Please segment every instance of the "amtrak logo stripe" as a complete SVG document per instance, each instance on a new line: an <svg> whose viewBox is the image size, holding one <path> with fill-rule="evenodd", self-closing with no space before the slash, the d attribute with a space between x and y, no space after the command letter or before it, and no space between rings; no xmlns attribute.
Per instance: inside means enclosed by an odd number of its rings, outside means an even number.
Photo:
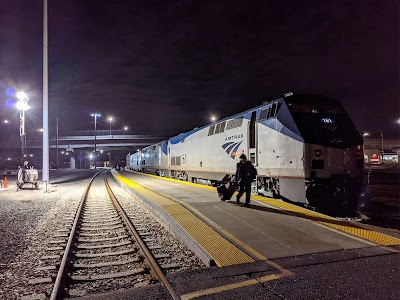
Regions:
<svg viewBox="0 0 400 300"><path fill-rule="evenodd" d="M227 153L229 154L233 148L239 145L239 143L233 143L233 144L229 146L226 150Z"/></svg>
<svg viewBox="0 0 400 300"><path fill-rule="evenodd" d="M233 144L236 144L233 142L229 142L227 143L223 145L222 144L222 148L226 149L227 147ZM229 153L228 150L227 153Z"/></svg>
<svg viewBox="0 0 400 300"><path fill-rule="evenodd" d="M233 151L232 151L230 155L233 160L236 156L237 151L239 147L242 142L241 140L241 142L237 144Z"/></svg>
<svg viewBox="0 0 400 300"><path fill-rule="evenodd" d="M231 158L234 159L236 155L236 153L240 145L243 141L243 140L239 142L231 142L225 143L222 147Z"/></svg>

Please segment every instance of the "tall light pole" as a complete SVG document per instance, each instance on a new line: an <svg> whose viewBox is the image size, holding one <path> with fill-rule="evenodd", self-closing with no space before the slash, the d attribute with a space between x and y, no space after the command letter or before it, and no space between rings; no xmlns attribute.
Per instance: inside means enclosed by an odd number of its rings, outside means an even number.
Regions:
<svg viewBox="0 0 400 300"><path fill-rule="evenodd" d="M110 126L109 134L111 137L112 133L111 135L112 130L111 132L111 127L113 119L113 117L108 117L108 122L109 120Z"/></svg>
<svg viewBox="0 0 400 300"><path fill-rule="evenodd" d="M49 182L49 140L48 117L48 29L47 6L47 0L44 0L43 5L43 142L42 146L43 150L43 160L42 177L44 182Z"/></svg>
<svg viewBox="0 0 400 300"><path fill-rule="evenodd" d="M111 124L112 126L113 117L108 117L108 120L110 124L110 130L109 134L111 138L112 137ZM110 147L109 154L109 164L111 168L112 166L112 162L111 153L111 149Z"/></svg>
<svg viewBox="0 0 400 300"><path fill-rule="evenodd" d="M97 141L97 137L96 133L97 127L97 117L100 117L101 115L97 113L94 113L90 115L93 117L94 117L94 165L95 169L97 168L96 163L97 165L97 144L96 146Z"/></svg>
<svg viewBox="0 0 400 300"><path fill-rule="evenodd" d="M29 98L25 92L18 92L16 95L17 99L20 100L16 103L16 107L20 112L20 134L22 146L21 150L22 154L22 167L28 167L27 154L26 140L25 123L25 111L29 110L31 108L28 104Z"/></svg>

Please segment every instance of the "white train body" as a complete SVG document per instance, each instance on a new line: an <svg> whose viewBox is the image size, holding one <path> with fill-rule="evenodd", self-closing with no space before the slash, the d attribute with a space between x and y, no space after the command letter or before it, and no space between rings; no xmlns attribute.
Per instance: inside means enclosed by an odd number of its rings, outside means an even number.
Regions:
<svg viewBox="0 0 400 300"><path fill-rule="evenodd" d="M303 94L278 99L209 125L186 132L155 145L149 146L136 153L127 156L128 169L147 172L178 179L211 185L234 179L238 158L243 152L256 167L258 172L257 180L253 184L253 192L294 202L307 203L328 210L333 207L338 208L355 201L358 196L363 169L362 158L362 138L338 101L329 98L315 95Z"/></svg>

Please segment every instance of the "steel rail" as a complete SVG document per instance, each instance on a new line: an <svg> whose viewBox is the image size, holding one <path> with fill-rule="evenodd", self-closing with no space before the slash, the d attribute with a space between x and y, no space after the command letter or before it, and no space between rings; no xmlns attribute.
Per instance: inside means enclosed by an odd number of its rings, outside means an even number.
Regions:
<svg viewBox="0 0 400 300"><path fill-rule="evenodd" d="M132 224L128 217L115 196L110 187L107 178L107 174L110 172L108 171L104 174L104 179L107 190L118 212L124 221L126 225L128 230L132 235L143 254L145 258L146 263L150 266L150 271L154 277L158 279L163 284L170 294L174 300L180 300L181 298L177 295L175 291L172 287L151 253Z"/></svg>
<svg viewBox="0 0 400 300"><path fill-rule="evenodd" d="M64 287L66 280L64 280L67 271L69 270L71 262L70 257L72 253L72 249L73 243L77 235L78 223L81 217L82 211L88 195L91 186L94 180L100 173L105 172L103 170L96 173L91 179L85 190L84 194L82 196L79 207L76 214L74 221L63 256L56 279L53 288L50 298L52 300L62 299L62 294L64 291Z"/></svg>

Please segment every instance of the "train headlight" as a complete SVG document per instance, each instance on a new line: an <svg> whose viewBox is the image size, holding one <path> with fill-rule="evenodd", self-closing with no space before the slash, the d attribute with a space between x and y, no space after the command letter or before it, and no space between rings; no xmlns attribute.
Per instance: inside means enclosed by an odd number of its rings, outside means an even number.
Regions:
<svg viewBox="0 0 400 300"><path fill-rule="evenodd" d="M318 149L314 151L315 156L317 157L321 157L322 153L323 152L319 149Z"/></svg>

